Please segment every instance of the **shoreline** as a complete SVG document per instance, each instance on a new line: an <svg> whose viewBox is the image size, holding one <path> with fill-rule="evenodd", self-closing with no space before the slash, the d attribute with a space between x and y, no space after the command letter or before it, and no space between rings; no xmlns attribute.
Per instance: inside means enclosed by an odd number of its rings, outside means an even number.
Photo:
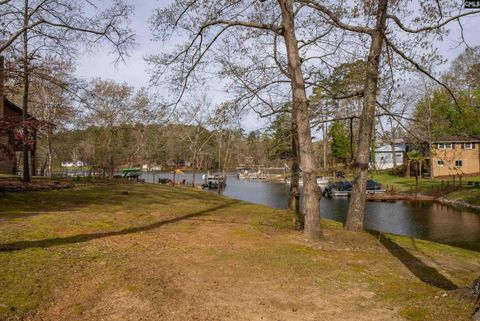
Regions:
<svg viewBox="0 0 480 321"><path fill-rule="evenodd" d="M440 198L435 199L435 202L446 205L454 207L471 209L473 210L480 211L480 206L476 205L474 205L465 201L456 200L452 200L442 197Z"/></svg>

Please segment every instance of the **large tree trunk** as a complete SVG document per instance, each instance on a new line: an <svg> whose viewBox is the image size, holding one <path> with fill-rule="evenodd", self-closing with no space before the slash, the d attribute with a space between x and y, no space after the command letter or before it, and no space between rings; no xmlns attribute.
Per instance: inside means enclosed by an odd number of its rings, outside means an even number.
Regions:
<svg viewBox="0 0 480 321"><path fill-rule="evenodd" d="M354 159L354 155L353 140L353 117L351 117L349 121L350 139L350 163L352 163Z"/></svg>
<svg viewBox="0 0 480 321"><path fill-rule="evenodd" d="M291 179L289 196L288 203L288 208L295 213L295 228L301 230L304 228L304 216L300 209L300 203L299 199L300 195L299 181L300 175L300 169L298 153L298 135L296 132L296 126L292 121L292 150Z"/></svg>
<svg viewBox="0 0 480 321"><path fill-rule="evenodd" d="M379 0L376 18L376 29L371 35L371 45L367 65L367 75L364 88L364 101L363 108L360 120L360 128L358 144L354 166L355 172L351 197L349 204L349 208L345 225L345 229L358 231L363 230L364 213L366 197L366 183L368 175L368 167L370 156L371 143L374 129L374 124L378 86L379 68L383 42L383 32L385 25L388 2L388 0Z"/></svg>
<svg viewBox="0 0 480 321"><path fill-rule="evenodd" d="M221 156L222 140L222 133L220 133L219 138L219 142L218 159L218 172L221 172Z"/></svg>
<svg viewBox="0 0 480 321"><path fill-rule="evenodd" d="M320 223L320 197L319 188L316 182L314 150L312 142L308 112L308 100L305 89L305 84L301 68L301 61L294 26L293 0L278 0L282 13L282 22L288 62L288 71L290 75L293 99L292 118L296 126L298 142L298 148L300 160L302 168L304 187L303 208L305 216L305 226L304 233L311 239L318 239L323 238L322 229Z"/></svg>
<svg viewBox="0 0 480 321"><path fill-rule="evenodd" d="M230 155L230 146L232 135L230 131L229 132L229 133L227 141L226 152L224 162L223 169L223 173L227 172L226 171L226 167L227 167Z"/></svg>
<svg viewBox="0 0 480 321"><path fill-rule="evenodd" d="M327 123L323 123L322 127L323 133L323 168L326 172L328 170L327 151L328 147L327 130Z"/></svg>
<svg viewBox="0 0 480 321"><path fill-rule="evenodd" d="M29 74L28 67L29 63L28 54L28 33L26 28L23 34L23 107L22 119L25 124L28 117L28 109L29 87ZM26 137L28 137L29 133L28 129L24 126L23 132L24 136L23 149L23 182L29 182L31 181L29 161L29 147L26 141ZM28 0L25 0L24 5L24 26L28 26L28 9L29 7Z"/></svg>
<svg viewBox="0 0 480 321"><path fill-rule="evenodd" d="M46 175L48 160L48 156L45 156L45 158L43 164L41 165L40 172L40 176L45 177Z"/></svg>
<svg viewBox="0 0 480 321"><path fill-rule="evenodd" d="M397 167L396 154L396 146L394 140L391 144L393 161L393 173L395 176Z"/></svg>
<svg viewBox="0 0 480 321"><path fill-rule="evenodd" d="M195 152L193 156L192 173L192 186L195 187L195 179L197 164L197 152Z"/></svg>
<svg viewBox="0 0 480 321"><path fill-rule="evenodd" d="M430 179L433 180L434 180L435 175L434 170L433 161L432 163L433 157L433 150L432 143L433 142L429 141L429 169Z"/></svg>
<svg viewBox="0 0 480 321"><path fill-rule="evenodd" d="M37 175L36 160L36 148L37 147L33 146L31 152L31 160L30 158L31 164L31 174L32 176L36 176Z"/></svg>
<svg viewBox="0 0 480 321"><path fill-rule="evenodd" d="M52 134L53 136L52 130L49 130L48 136L47 147L48 145L47 154L48 164L47 166L48 172L47 176L50 177L54 176L53 175L53 161L54 153L52 145Z"/></svg>
<svg viewBox="0 0 480 321"><path fill-rule="evenodd" d="M33 136L33 142L31 146L31 174L32 176L36 176L37 174L37 163L36 156L37 144L36 146L37 135L36 131L34 131Z"/></svg>
<svg viewBox="0 0 480 321"><path fill-rule="evenodd" d="M114 175L114 158L113 153L110 154L109 165L109 179L112 180Z"/></svg>

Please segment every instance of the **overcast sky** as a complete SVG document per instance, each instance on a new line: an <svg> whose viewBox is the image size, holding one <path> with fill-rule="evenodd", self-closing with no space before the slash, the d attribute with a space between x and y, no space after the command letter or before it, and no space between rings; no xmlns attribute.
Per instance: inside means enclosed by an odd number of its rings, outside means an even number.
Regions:
<svg viewBox="0 0 480 321"><path fill-rule="evenodd" d="M100 48L98 53L90 54L85 53L80 58L78 65L77 74L83 78L90 78L97 77L114 79L119 82L127 82L135 87L148 86L148 75L146 71L147 65L143 58L150 53L158 53L161 49L161 43L153 42L149 26L148 21L154 9L164 7L170 0L148 0L146 1L135 1L135 12L131 22L131 27L136 34L137 45L131 53L126 64L120 64L116 67L112 62L114 57L108 56L106 48ZM468 44L472 46L480 45L480 16L477 16L464 19L464 35ZM450 60L456 57L464 48L463 46L459 48L454 48L458 45L459 33L459 28L454 26L449 37L439 46L442 54ZM243 123L244 129L248 131L262 127L262 122L259 122L254 115L250 115ZM222 98L222 92L216 92L217 100Z"/></svg>

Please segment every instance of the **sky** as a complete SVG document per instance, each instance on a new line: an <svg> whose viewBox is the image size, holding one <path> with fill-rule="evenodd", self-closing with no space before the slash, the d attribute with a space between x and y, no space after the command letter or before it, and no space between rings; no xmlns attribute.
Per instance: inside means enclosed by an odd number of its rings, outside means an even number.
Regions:
<svg viewBox="0 0 480 321"><path fill-rule="evenodd" d="M106 48L100 47L96 53L82 53L78 62L77 75L86 79L98 77L103 78L113 79L119 82L126 82L133 86L139 88L143 86L148 86L149 78L147 71L148 66L143 58L149 54L161 52L162 43L153 41L148 22L154 10L165 6L171 1L167 0L155 0L141 1L137 0L131 2L135 4L135 12L131 20L131 27L136 34L136 40L137 44L132 51L125 64L121 63L117 65L113 64L114 57L108 55ZM439 44L440 52L450 61L463 51L464 47L457 47L460 31L459 27L455 24L452 24L452 30L449 37ZM462 19L464 28L464 37L467 43L471 46L480 45L480 15ZM261 128L265 126L265 122L259 119L253 113L246 116L242 122L242 126L247 132ZM222 90L215 90L215 101L222 100ZM447 65L438 67L444 69Z"/></svg>

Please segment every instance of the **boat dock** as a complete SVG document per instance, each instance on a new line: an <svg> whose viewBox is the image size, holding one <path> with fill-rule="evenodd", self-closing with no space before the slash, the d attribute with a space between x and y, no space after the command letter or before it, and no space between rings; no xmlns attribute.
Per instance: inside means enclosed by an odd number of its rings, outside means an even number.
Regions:
<svg viewBox="0 0 480 321"><path fill-rule="evenodd" d="M227 176L223 173L215 173L211 174L208 172L207 174L203 176L204 183L202 185L203 188L215 189L219 189L219 190L223 189L226 185Z"/></svg>
<svg viewBox="0 0 480 321"><path fill-rule="evenodd" d="M367 201L378 202L383 202L404 201L431 201L436 200L434 196L425 195L421 194L398 194L385 193L381 194L367 194Z"/></svg>
<svg viewBox="0 0 480 321"><path fill-rule="evenodd" d="M370 202L384 202L407 201L431 201L435 200L435 197L427 195L416 194L401 194L379 193L367 193L366 200ZM336 198L346 198L350 197L351 191L334 191L329 193L327 197Z"/></svg>
<svg viewBox="0 0 480 321"><path fill-rule="evenodd" d="M246 166L238 167L237 170L238 171L237 176L238 179L251 180L271 180L284 178L286 176L287 168L285 167L273 168L275 167L266 167L262 165L250 165Z"/></svg>

